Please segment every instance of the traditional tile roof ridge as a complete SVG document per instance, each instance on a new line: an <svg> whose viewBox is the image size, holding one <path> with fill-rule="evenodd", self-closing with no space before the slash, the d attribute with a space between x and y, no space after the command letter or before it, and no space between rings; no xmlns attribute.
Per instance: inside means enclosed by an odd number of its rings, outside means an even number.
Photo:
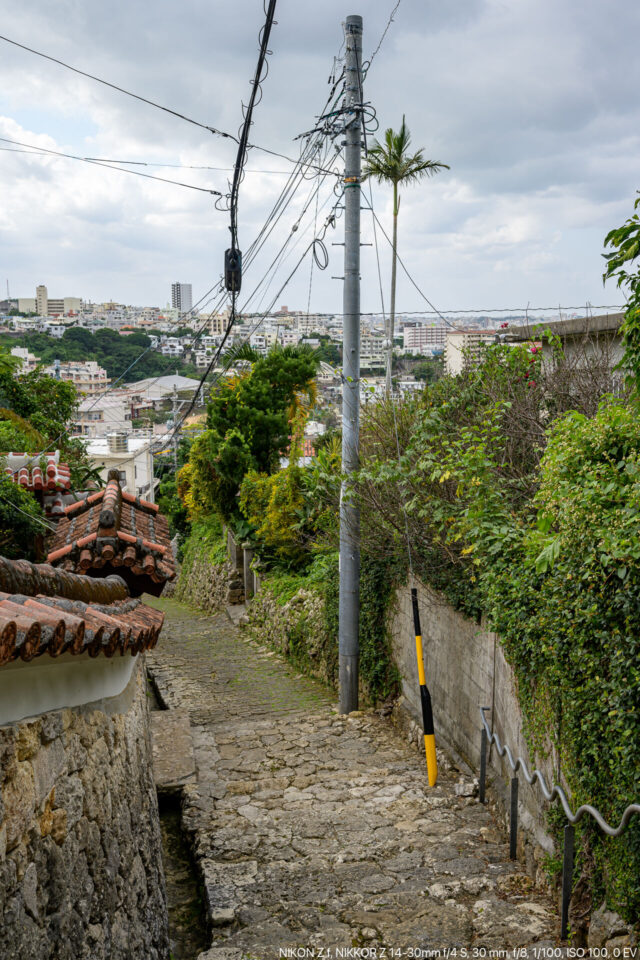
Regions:
<svg viewBox="0 0 640 960"><path fill-rule="evenodd" d="M11 593L21 593L33 596L37 594L49 596L56 596L73 600L106 604L126 600L129 596L127 585L121 577L114 575L100 579L68 573L49 564L35 564L23 559L11 560L0 556L0 591Z"/></svg>
<svg viewBox="0 0 640 960"><path fill-rule="evenodd" d="M87 652L90 657L129 653L134 655L151 648L157 643L165 615L129 596L126 584L118 577L99 579L66 573L45 565L36 565L21 560L13 561L0 557L0 666L16 660L27 661L45 654L55 658L66 652L76 656ZM51 595L58 585L66 590L69 596ZM16 584L21 589L11 591Z"/></svg>
<svg viewBox="0 0 640 960"><path fill-rule="evenodd" d="M158 505L150 502L142 498L133 496L133 495L121 490L118 481L114 479L109 481L104 489L96 492L85 499L79 500L65 507L64 513L66 517L73 518L82 514L98 503L104 500L110 486L113 484L117 485L120 490L120 496L122 501L133 505L142 512L154 515L158 514L159 510Z"/></svg>
<svg viewBox="0 0 640 960"><path fill-rule="evenodd" d="M168 523L156 505L132 496L121 489L117 471L110 471L106 488L66 508L59 523L47 558L50 563L61 565L67 570L77 572L108 569L120 570L131 586L131 576L147 578L154 584L161 585L176 576Z"/></svg>

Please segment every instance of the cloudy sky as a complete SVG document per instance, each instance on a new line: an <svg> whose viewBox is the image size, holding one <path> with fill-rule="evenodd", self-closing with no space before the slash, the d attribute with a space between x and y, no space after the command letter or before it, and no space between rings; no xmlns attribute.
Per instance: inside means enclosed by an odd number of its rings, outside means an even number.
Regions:
<svg viewBox="0 0 640 960"><path fill-rule="evenodd" d="M601 284L603 236L630 215L640 180L640 59L640 4L635 0L402 0L366 81L365 96L375 108L382 128L399 126L404 112L415 147L452 168L402 194L399 249L417 283L442 310L620 303L619 293ZM173 281L192 282L195 300L218 282L229 237L227 214L216 209L210 195L65 159L31 154L0 140L0 294L34 296L36 283L46 283L50 295L164 306ZM186 0L143 3L132 0L26 0L3 11L4 35L222 130L237 133L257 59L259 30L264 20L262 0ZM216 168L133 167L129 168L224 192L235 155L234 144L0 40L0 137L81 156ZM330 91L327 82L342 42L341 20L352 12L364 16L364 57L376 48L396 1L278 0L268 75L254 117L251 142L291 157L299 156L296 135L311 128ZM240 196L239 235L245 251L264 223L293 165L267 153L251 150ZM311 310L342 310L341 257L342 224L328 234L329 268L322 274L306 259L277 302L306 310L311 280ZM252 292L287 238L318 181L304 181L263 249L244 275L243 294ZM316 215L314 198L290 241L291 253L251 303L268 307L310 239ZM381 309L373 246L363 248L363 311ZM399 277L398 311L420 310L426 305L410 284ZM329 175L318 190L318 225L331 207L336 176ZM374 208L389 231L391 212L389 190L374 187ZM388 287L389 248L381 238L384 287ZM371 240L370 215L363 215L366 242Z"/></svg>

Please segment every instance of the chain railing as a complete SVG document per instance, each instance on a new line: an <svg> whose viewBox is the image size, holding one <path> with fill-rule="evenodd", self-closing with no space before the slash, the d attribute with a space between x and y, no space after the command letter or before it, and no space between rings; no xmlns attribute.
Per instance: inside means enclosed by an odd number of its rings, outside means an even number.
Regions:
<svg viewBox="0 0 640 960"><path fill-rule="evenodd" d="M497 733L492 733L487 723L486 714L492 708L480 707L482 721L480 765L479 798L481 803L485 803L487 764L487 751L490 744L495 744L499 757L506 757L514 774L521 770L527 783L533 787L537 782L545 799L550 802L559 799L568 822L564 828L564 841L562 879L561 939L566 941L568 933L568 916L573 882L575 826L585 815L591 816L604 834L616 838L623 832L634 814L640 814L640 803L633 803L627 806L617 827L610 826L600 812L594 807L588 804L582 805L573 813L564 789L555 783L549 790L543 773L536 768L531 774L526 762L520 755L515 761L512 752L508 745L503 745ZM512 776L510 787L510 859L517 859L518 803L518 776Z"/></svg>

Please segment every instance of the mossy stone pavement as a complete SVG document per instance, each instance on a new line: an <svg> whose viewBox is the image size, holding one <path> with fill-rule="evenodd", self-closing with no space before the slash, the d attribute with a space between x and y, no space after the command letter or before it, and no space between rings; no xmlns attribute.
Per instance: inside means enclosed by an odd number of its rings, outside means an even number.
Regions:
<svg viewBox="0 0 640 960"><path fill-rule="evenodd" d="M248 637L223 614L207 616L174 601L153 601L168 614L159 645L148 657L148 667L166 708L185 708L190 716L197 780L183 788L183 825L191 832L212 928L211 947L199 960L274 960L285 956L369 958L434 956L433 951L457 950L457 956L526 956L518 947L554 947L558 924L554 904L531 889L531 882L508 857L506 839L497 830L488 811L474 799L472 784L460 784L460 774L443 758L437 788L428 788L424 759L402 739L389 721L372 710L339 717L333 694Z"/></svg>

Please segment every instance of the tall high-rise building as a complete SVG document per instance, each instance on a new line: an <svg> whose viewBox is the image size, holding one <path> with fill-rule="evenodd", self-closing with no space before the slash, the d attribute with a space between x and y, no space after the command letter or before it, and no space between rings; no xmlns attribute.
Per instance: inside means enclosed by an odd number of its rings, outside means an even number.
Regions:
<svg viewBox="0 0 640 960"><path fill-rule="evenodd" d="M36 287L36 312L38 316L43 317L48 316L48 291L46 285L40 285Z"/></svg>
<svg viewBox="0 0 640 960"><path fill-rule="evenodd" d="M192 284L173 283L171 286L171 307L178 310L182 313L187 313L191 311L192 307Z"/></svg>

